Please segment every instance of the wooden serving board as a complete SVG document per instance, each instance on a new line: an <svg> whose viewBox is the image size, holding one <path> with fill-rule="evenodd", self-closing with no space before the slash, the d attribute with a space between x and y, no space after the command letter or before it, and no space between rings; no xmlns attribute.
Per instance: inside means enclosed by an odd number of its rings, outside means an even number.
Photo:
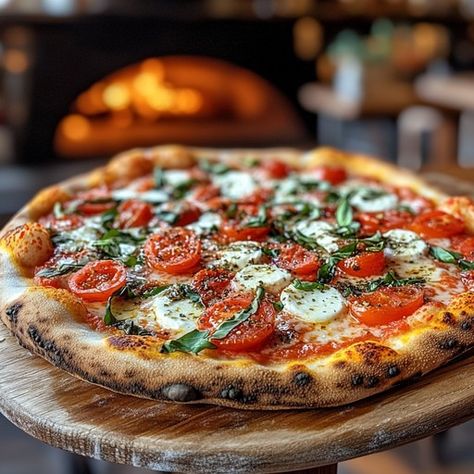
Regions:
<svg viewBox="0 0 474 474"><path fill-rule="evenodd" d="M20 347L4 326L0 325L0 411L12 422L28 433L52 445L83 455L109 461L160 470L192 472L280 472L325 465L386 449L424 437L457 424L474 416L474 355L467 356L409 385L342 408L280 411L246 411L202 405L172 405L120 395L77 379L57 369Z"/></svg>

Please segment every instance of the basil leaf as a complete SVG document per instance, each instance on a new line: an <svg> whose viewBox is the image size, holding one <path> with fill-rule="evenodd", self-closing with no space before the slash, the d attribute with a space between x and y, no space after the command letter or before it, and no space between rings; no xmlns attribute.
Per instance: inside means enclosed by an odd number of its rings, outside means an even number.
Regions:
<svg viewBox="0 0 474 474"><path fill-rule="evenodd" d="M464 259L460 259L458 262L458 266L459 265L461 269L466 270L474 270L474 263L473 261L469 261Z"/></svg>
<svg viewBox="0 0 474 474"><path fill-rule="evenodd" d="M322 247L320 247L320 246L314 238L306 236L298 230L296 230L293 234L293 240L299 244L310 250L314 250Z"/></svg>
<svg viewBox="0 0 474 474"><path fill-rule="evenodd" d="M181 285L180 284L180 289L185 297L195 303L197 303L203 306L204 306L200 294L193 289L190 285L185 284Z"/></svg>
<svg viewBox="0 0 474 474"><path fill-rule="evenodd" d="M341 200L336 210L336 214L335 214L337 225L340 227L346 227L352 224L353 218L353 213L348 199L346 198Z"/></svg>
<svg viewBox="0 0 474 474"><path fill-rule="evenodd" d="M177 222L179 218L179 214L174 212L168 211L166 211L162 210L164 211L159 211L156 215L159 219L167 223L172 225L176 223Z"/></svg>
<svg viewBox="0 0 474 474"><path fill-rule="evenodd" d="M257 158L250 156L246 156L245 158L244 156L243 163L244 167L251 168L253 168L259 165L260 165L260 160Z"/></svg>
<svg viewBox="0 0 474 474"><path fill-rule="evenodd" d="M314 281L316 282L302 281L298 279L293 282L293 285L296 289L304 291L322 290L327 289L327 286L323 284L320 282Z"/></svg>
<svg viewBox="0 0 474 474"><path fill-rule="evenodd" d="M182 199L186 194L192 187L196 182L196 180L192 179L191 179L176 186L175 186L172 192L172 197L175 199Z"/></svg>
<svg viewBox="0 0 474 474"><path fill-rule="evenodd" d="M237 204L233 202L233 203L230 204L225 212L227 218L235 218L237 214L238 210L238 208Z"/></svg>
<svg viewBox="0 0 474 474"><path fill-rule="evenodd" d="M319 282L326 283L332 279L334 275L337 263L340 261L350 257L354 254L357 248L357 241L354 241L338 250L337 252L333 253L323 265L319 269L317 278Z"/></svg>
<svg viewBox="0 0 474 474"><path fill-rule="evenodd" d="M205 349L215 349L216 346L209 341L209 338L216 339L221 339L227 336L232 330L257 312L261 300L264 294L264 288L258 287L255 297L249 307L237 313L231 318L220 324L214 333L210 335L209 331L204 331L194 330L177 339L165 342L162 347L161 352L168 353L176 351L189 352L196 354Z"/></svg>
<svg viewBox="0 0 474 474"><path fill-rule="evenodd" d="M430 254L436 259L444 263L450 263L457 264L462 257L462 255L456 252L450 251L440 247L430 247Z"/></svg>
<svg viewBox="0 0 474 474"><path fill-rule="evenodd" d="M267 213L266 209L267 209L265 205L263 205L259 208L257 216L254 216L248 219L244 226L245 227L252 227L250 228L266 226L267 221Z"/></svg>
<svg viewBox="0 0 474 474"><path fill-rule="evenodd" d="M216 330L212 335L212 339L223 339L236 327L247 320L251 316L257 312L261 301L263 297L265 292L263 288L259 286L256 291L256 295L253 300L249 307L237 313L231 318L227 320L220 324Z"/></svg>
<svg viewBox="0 0 474 474"><path fill-rule="evenodd" d="M144 298L149 298L153 296L155 296L159 294L171 286L171 284L166 284L168 285L164 285L151 288L144 291L140 296Z"/></svg>
<svg viewBox="0 0 474 474"><path fill-rule="evenodd" d="M122 321L118 321L113 324L116 328L122 330L125 334L130 335L148 336L153 334L152 332L143 328L137 324L132 320L124 320Z"/></svg>
<svg viewBox="0 0 474 474"><path fill-rule="evenodd" d="M200 169L210 174L219 175L225 174L231 170L226 164L219 162L212 162L203 160L199 164Z"/></svg>
<svg viewBox="0 0 474 474"><path fill-rule="evenodd" d="M280 301L275 301L274 303L273 301L273 306L275 309L275 310L279 312L283 310L284 306L282 302Z"/></svg>
<svg viewBox="0 0 474 474"><path fill-rule="evenodd" d="M273 259L277 258L280 254L280 250L275 248L273 249L266 247L262 247L261 250L263 254L268 256L272 258Z"/></svg>
<svg viewBox="0 0 474 474"><path fill-rule="evenodd" d="M78 270L83 267L84 267L85 263L81 263L73 262L75 263L64 263L55 268L44 268L37 272L36 276L47 278L50 278L67 274Z"/></svg>
<svg viewBox="0 0 474 474"><path fill-rule="evenodd" d="M53 207L53 214L55 218L60 219L64 217L65 215L65 214L62 208L62 204L59 202L55 202L54 206Z"/></svg>
<svg viewBox="0 0 474 474"><path fill-rule="evenodd" d="M108 299L107 301L105 313L104 318L104 323L107 325L111 325L117 323L117 320L113 314L112 309L112 303L113 299L116 295L117 294L112 294Z"/></svg>
<svg viewBox="0 0 474 474"><path fill-rule="evenodd" d="M155 185L155 188L160 188L164 186L165 184L165 178L163 169L160 167L155 167L153 172L153 176Z"/></svg>
<svg viewBox="0 0 474 474"><path fill-rule="evenodd" d="M474 262L469 261L463 258L462 254L439 247L430 247L430 254L436 259L444 263L456 264L463 270L474 270Z"/></svg>
<svg viewBox="0 0 474 474"><path fill-rule="evenodd" d="M370 252L375 252L382 251L385 246L386 239L383 237L380 231L377 231L375 234L370 237L363 239L359 239L358 241L366 244L365 249L365 251Z"/></svg>
<svg viewBox="0 0 474 474"><path fill-rule="evenodd" d="M169 353L177 351L197 354L205 349L214 349L217 347L209 341L209 331L199 331L197 329L185 334L179 338L174 340L170 340L164 343L161 349L161 353Z"/></svg>
<svg viewBox="0 0 474 474"><path fill-rule="evenodd" d="M408 285L413 284L422 284L426 281L422 278L417 277L405 278L398 278L396 274L392 272L389 272L383 277L372 281L366 286L365 291L372 292L376 290L381 287L395 286L396 287Z"/></svg>
<svg viewBox="0 0 474 474"><path fill-rule="evenodd" d="M101 224L104 228L110 229L115 219L118 215L118 211L117 208L113 208L101 214L100 218Z"/></svg>

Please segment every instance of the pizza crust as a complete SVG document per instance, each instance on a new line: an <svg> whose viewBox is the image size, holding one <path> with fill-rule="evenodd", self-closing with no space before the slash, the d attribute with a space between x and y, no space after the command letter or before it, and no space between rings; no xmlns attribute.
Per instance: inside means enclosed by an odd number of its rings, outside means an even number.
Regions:
<svg viewBox="0 0 474 474"><path fill-rule="evenodd" d="M263 366L249 360L220 360L206 357L204 352L197 356L183 353L161 354L159 341L154 338L95 332L85 321L85 308L80 301L67 291L33 286L27 270L14 256L15 247L4 235L16 227L50 210L58 196L68 196L71 191L104 183L126 184L130 180L147 173L157 164L164 167L191 166L198 155L214 160L221 159L231 162L249 154L249 150L223 151L170 146L127 152L115 158L105 167L42 192L14 217L2 234L0 249L0 317L24 347L77 377L120 393L164 401L187 403L207 403L249 409L273 409L336 406L356 401L386 390L405 380L431 371L474 345L474 293L465 293L454 298L449 307L433 314L429 325L387 341L387 345L369 341L356 343L327 357ZM429 187L412 174L364 156L347 154L326 148L307 153L300 161L301 152L285 149L251 151L263 159L270 159L276 155L295 166L310 166L327 163L342 165L351 171L410 188L440 203L447 196Z"/></svg>

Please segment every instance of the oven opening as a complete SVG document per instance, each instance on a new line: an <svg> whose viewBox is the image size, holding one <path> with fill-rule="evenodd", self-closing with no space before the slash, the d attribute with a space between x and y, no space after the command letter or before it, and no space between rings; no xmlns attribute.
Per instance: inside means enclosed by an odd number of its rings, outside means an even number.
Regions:
<svg viewBox="0 0 474 474"><path fill-rule="evenodd" d="M61 119L55 131L54 145L57 155L68 158L79 158L106 155L133 147L175 142L192 145L235 146L262 146L298 143L305 139L305 130L292 105L278 90L265 80L251 71L223 61L201 56L167 56L158 58L149 58L116 71L93 84L73 100L69 113Z"/></svg>

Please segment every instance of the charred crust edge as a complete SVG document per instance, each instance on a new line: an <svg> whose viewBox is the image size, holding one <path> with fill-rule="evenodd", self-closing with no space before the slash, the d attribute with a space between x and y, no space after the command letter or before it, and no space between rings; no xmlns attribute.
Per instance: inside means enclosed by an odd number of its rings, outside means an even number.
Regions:
<svg viewBox="0 0 474 474"><path fill-rule="evenodd" d="M20 310L23 306L22 303L16 302L6 308L5 313L7 317L12 323L16 323L18 318L18 314Z"/></svg>
<svg viewBox="0 0 474 474"><path fill-rule="evenodd" d="M190 385L182 383L178 383L172 384L166 386L161 389L161 394L166 398L172 401L177 402L186 402L195 401L201 399L202 397L201 393L194 387Z"/></svg>

